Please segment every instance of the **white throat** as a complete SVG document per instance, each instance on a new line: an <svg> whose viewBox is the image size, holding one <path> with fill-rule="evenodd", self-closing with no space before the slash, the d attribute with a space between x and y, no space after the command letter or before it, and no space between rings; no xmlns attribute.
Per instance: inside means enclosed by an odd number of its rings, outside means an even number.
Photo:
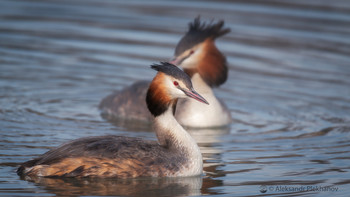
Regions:
<svg viewBox="0 0 350 197"><path fill-rule="evenodd" d="M181 153L188 153L182 155L188 155L188 168L185 169L179 172L178 176L190 176L199 175L202 173L203 165L202 156L199 148L196 142L189 134L177 121L173 116L172 107L168 107L170 108L165 112L154 119L154 124L157 137L160 145L164 146L168 146L168 143L172 144L170 148L176 151L184 151Z"/></svg>

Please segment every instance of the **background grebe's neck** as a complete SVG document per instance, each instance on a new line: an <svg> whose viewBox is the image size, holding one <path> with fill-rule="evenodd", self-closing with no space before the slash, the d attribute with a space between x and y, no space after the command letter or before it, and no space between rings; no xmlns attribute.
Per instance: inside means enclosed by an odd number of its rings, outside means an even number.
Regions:
<svg viewBox="0 0 350 197"><path fill-rule="evenodd" d="M201 94L212 95L210 94L214 95L212 88L212 87L209 86L200 75L199 73L194 73L191 77L192 84L194 88L195 89Z"/></svg>
<svg viewBox="0 0 350 197"><path fill-rule="evenodd" d="M182 176L189 175L197 175L202 173L202 156L199 148L196 142L184 128L178 123L173 114L173 109L174 101L164 113L160 115L155 117L154 122L155 131L160 145L168 149L179 153L185 157L186 162L188 166L184 172L180 172Z"/></svg>

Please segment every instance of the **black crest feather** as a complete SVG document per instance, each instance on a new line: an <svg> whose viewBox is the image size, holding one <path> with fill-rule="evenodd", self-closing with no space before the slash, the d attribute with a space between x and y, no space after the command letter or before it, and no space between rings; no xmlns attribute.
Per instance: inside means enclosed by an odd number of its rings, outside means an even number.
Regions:
<svg viewBox="0 0 350 197"><path fill-rule="evenodd" d="M223 20L218 21L217 23L213 23L212 20L209 24L200 21L200 17L199 16L195 18L193 22L189 23L189 28L188 32L184 35L177 45L175 51L175 56L179 55L185 51L202 42L208 38L210 38L215 39L224 35L230 32L230 28L223 28L224 24Z"/></svg>
<svg viewBox="0 0 350 197"><path fill-rule="evenodd" d="M159 64L155 64L151 65L151 68L159 72L162 72L179 80L182 80L184 83L188 88L192 88L192 85L190 77L183 71L178 67L170 63L166 62L162 62Z"/></svg>

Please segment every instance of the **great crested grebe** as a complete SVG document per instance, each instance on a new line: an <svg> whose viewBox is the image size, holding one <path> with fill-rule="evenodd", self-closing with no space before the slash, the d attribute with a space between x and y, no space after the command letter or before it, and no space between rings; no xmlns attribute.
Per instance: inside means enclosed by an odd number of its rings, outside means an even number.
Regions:
<svg viewBox="0 0 350 197"><path fill-rule="evenodd" d="M227 80L228 71L226 59L224 55L219 51L215 45L215 39L224 35L230 32L230 28L223 28L224 21L209 24L201 23L199 17L189 24L189 29L176 46L174 58L172 59L171 63L182 67L187 74L190 75L194 87L209 100L210 105L206 106L198 105L196 102L180 99L179 100L175 114L176 119L184 126L200 128L211 127L219 127L228 125L231 121L231 115L229 111L222 101L218 100L213 92L212 88L222 85ZM103 115L109 119L120 118L125 118L147 122L152 121L152 116L148 111L144 100L147 88L150 82L146 81L139 81L130 86L108 96L102 100L99 106Z"/></svg>
<svg viewBox="0 0 350 197"><path fill-rule="evenodd" d="M199 148L195 141L183 128L176 120L173 115L173 111L176 106L177 99L189 97L206 104L209 104L204 98L194 91L190 78L181 70L177 67L169 63L163 63L150 66L158 72L151 83L146 96L146 102L149 110L154 117L154 128L159 141L147 141L137 138L118 136L106 136L81 138L64 144L57 148L49 151L38 158L23 163L17 170L18 175L25 177L116 177L122 178L146 176L157 177L192 176L201 175L203 166L201 153Z"/></svg>
<svg viewBox="0 0 350 197"><path fill-rule="evenodd" d="M210 105L206 106L200 106L193 102L181 99L179 99L175 116L179 123L185 126L198 128L213 127L221 127L227 125L231 122L231 114L223 102L218 100L213 92L212 87L221 86L227 79L228 71L226 57L219 51L215 45L215 39L230 32L228 28L223 29L224 21L220 21L214 24L205 25L205 23L201 23L198 16L193 22L189 24L189 31L182 37L175 50L175 56L171 62L176 65L180 65L191 78L194 88L207 99Z"/></svg>

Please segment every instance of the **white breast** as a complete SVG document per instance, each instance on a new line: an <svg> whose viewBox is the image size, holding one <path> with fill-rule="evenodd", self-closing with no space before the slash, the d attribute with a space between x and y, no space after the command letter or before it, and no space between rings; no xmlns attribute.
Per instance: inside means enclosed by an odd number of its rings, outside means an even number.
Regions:
<svg viewBox="0 0 350 197"><path fill-rule="evenodd" d="M185 126L198 128L213 127L221 127L230 124L231 120L231 116L228 109L217 99L212 90L202 79L197 73L192 77L192 81L194 88L200 94L209 102L209 105L204 105L196 100L190 99L179 99L177 105L175 117L180 124Z"/></svg>

